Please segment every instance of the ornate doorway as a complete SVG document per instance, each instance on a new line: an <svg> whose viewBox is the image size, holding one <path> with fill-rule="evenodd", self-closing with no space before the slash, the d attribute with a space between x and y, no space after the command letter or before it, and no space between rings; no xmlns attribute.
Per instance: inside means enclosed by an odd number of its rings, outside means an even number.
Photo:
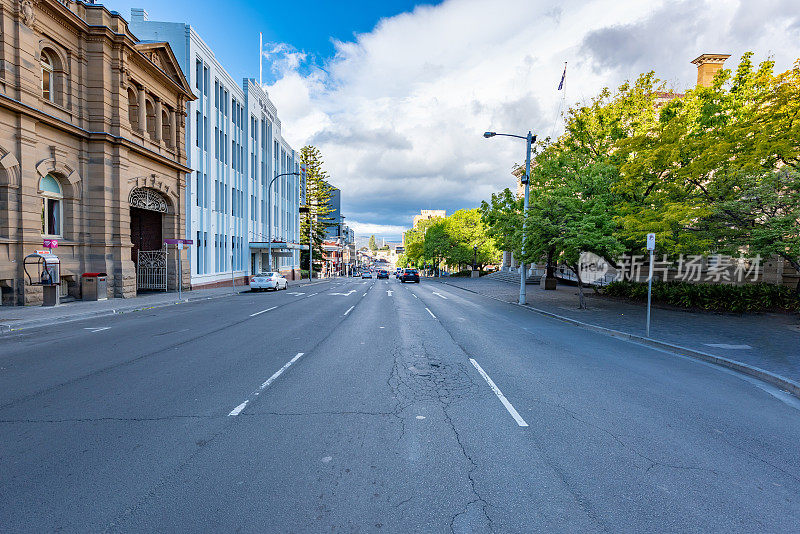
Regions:
<svg viewBox="0 0 800 534"><path fill-rule="evenodd" d="M166 249L163 244L163 217L167 210L166 200L156 191L146 188L136 188L131 191L129 199L131 222L132 260L136 265L137 290L150 289L167 290L167 266Z"/></svg>

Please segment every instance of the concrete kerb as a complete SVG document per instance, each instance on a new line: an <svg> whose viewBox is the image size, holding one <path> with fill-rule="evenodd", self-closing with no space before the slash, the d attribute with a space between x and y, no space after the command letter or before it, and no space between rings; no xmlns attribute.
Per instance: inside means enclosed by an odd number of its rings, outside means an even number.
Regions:
<svg viewBox="0 0 800 534"><path fill-rule="evenodd" d="M55 319L61 324L99 317L143 311L192 302L196 302L206 300L211 300L236 296L247 291L237 289L236 293L225 293L217 295L207 296L191 296L178 300L161 302L150 305L135 305L76 313L65 317L40 319L11 324L5 323L0 323L0 335L16 332L27 329L48 326L52 325ZM309 282L295 285L309 286L327 282L328 280Z"/></svg>
<svg viewBox="0 0 800 534"><path fill-rule="evenodd" d="M585 329L613 337L657 348L674 354L693 358L738 372L765 382L800 398L800 384L790 379L763 369L740 362L701 351L646 337L588 323L529 306L507 301L490 295L486 295L445 281L440 282L444 284L511 305Z"/></svg>

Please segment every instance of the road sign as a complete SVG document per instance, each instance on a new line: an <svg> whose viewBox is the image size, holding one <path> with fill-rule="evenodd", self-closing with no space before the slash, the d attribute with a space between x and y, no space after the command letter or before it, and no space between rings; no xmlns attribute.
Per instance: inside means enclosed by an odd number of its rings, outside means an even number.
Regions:
<svg viewBox="0 0 800 534"><path fill-rule="evenodd" d="M43 241L43 245L44 247L50 249L59 247L58 246L58 240L56 239L44 239Z"/></svg>
<svg viewBox="0 0 800 534"><path fill-rule="evenodd" d="M646 336L650 338L650 325L651 305L652 283L654 267L654 259L655 239L655 233L648 233L647 236L646 248L650 253L649 269L648 284L647 309L646 322Z"/></svg>

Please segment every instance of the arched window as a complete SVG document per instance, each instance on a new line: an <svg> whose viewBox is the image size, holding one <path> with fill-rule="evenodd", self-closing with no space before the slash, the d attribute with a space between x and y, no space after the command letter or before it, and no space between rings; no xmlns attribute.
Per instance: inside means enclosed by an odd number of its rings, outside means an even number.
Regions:
<svg viewBox="0 0 800 534"><path fill-rule="evenodd" d="M46 50L42 50L40 57L40 61L42 85L42 97L47 100L55 103L55 87L54 62L50 53Z"/></svg>
<svg viewBox="0 0 800 534"><path fill-rule="evenodd" d="M135 90L130 86L127 91L128 99L128 105L129 119L132 129L136 130L140 129L139 120L139 113L138 96Z"/></svg>
<svg viewBox="0 0 800 534"><path fill-rule="evenodd" d="M155 139L155 109L151 100L147 100L145 104L146 116L146 128L151 138Z"/></svg>
<svg viewBox="0 0 800 534"><path fill-rule="evenodd" d="M41 178L39 185L40 194L42 198L42 210L41 214L42 228L42 234L46 236L62 236L62 203L63 195L61 187L57 179L49 174Z"/></svg>

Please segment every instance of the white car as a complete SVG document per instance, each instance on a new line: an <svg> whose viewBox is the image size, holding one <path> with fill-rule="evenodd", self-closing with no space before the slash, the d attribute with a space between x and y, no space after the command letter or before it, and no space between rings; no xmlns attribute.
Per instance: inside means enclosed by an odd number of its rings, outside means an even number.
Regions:
<svg viewBox="0 0 800 534"><path fill-rule="evenodd" d="M288 288L288 281L283 275L277 272L264 272L252 276L250 282L250 287L252 291L258 291L271 289L275 290L286 289Z"/></svg>

